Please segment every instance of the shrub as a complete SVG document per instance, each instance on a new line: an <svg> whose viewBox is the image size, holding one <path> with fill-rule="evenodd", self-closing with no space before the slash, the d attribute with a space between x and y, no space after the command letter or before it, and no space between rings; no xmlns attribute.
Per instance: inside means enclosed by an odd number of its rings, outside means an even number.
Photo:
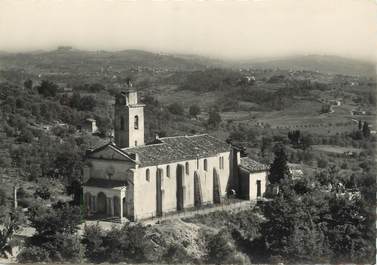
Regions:
<svg viewBox="0 0 377 265"><path fill-rule="evenodd" d="M201 110L199 106L195 104L191 106L190 105L189 112L190 116L191 116L195 117L201 113Z"/></svg>
<svg viewBox="0 0 377 265"><path fill-rule="evenodd" d="M169 113L170 111L173 114L178 115L182 115L184 114L184 110L182 106L178 103L173 103L168 106Z"/></svg>

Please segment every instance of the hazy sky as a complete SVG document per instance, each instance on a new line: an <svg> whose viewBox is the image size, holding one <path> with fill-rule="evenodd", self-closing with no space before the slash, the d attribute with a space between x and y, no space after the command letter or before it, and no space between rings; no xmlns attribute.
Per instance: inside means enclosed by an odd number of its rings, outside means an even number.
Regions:
<svg viewBox="0 0 377 265"><path fill-rule="evenodd" d="M117 50L133 48L154 51L191 53L221 57L261 57L294 54L332 54L353 57L377 59L377 2L372 0L253 0L246 1L238 0L209 0L205 1L175 0L148 1L144 0L129 1L125 0L0 0L0 50L17 51L40 49L51 49L59 45L70 45L80 49L100 50Z"/></svg>

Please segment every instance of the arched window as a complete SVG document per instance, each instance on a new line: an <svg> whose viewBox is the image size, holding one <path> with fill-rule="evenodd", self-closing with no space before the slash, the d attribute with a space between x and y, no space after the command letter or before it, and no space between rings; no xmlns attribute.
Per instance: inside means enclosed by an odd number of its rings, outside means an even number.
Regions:
<svg viewBox="0 0 377 265"><path fill-rule="evenodd" d="M167 177L170 177L170 165L167 165L166 169L166 173Z"/></svg>
<svg viewBox="0 0 377 265"><path fill-rule="evenodd" d="M185 171L188 176L189 173L189 164L187 161L185 164Z"/></svg>
<svg viewBox="0 0 377 265"><path fill-rule="evenodd" d="M204 159L204 170L207 171L208 169L207 163L207 159Z"/></svg>
<svg viewBox="0 0 377 265"><path fill-rule="evenodd" d="M146 169L146 181L148 181L149 183L150 179L150 170L148 169Z"/></svg>
<svg viewBox="0 0 377 265"><path fill-rule="evenodd" d="M197 158L196 162L196 166L198 170L199 168L199 158Z"/></svg>
<svg viewBox="0 0 377 265"><path fill-rule="evenodd" d="M137 115L134 117L134 129L138 129L139 127L139 119Z"/></svg>
<svg viewBox="0 0 377 265"><path fill-rule="evenodd" d="M123 130L125 129L125 124L124 117L121 117L120 122L120 129Z"/></svg>

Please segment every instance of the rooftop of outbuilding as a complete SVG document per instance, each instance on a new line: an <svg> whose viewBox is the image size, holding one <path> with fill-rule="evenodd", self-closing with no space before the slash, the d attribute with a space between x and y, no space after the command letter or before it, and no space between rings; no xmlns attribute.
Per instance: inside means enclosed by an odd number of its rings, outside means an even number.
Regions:
<svg viewBox="0 0 377 265"><path fill-rule="evenodd" d="M259 162L256 161L248 157L242 157L240 160L240 166L246 170L250 172L257 172L264 171L268 170L268 166Z"/></svg>

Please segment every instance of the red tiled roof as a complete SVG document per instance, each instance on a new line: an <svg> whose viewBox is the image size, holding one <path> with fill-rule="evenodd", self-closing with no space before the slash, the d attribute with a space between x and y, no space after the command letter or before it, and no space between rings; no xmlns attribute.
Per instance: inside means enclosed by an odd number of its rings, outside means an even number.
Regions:
<svg viewBox="0 0 377 265"><path fill-rule="evenodd" d="M139 162L142 167L163 164L199 158L210 157L223 152L227 152L231 150L231 146L224 142L206 134L201 135L183 136L159 138L153 144L122 149L122 151L132 158L137 154Z"/></svg>
<svg viewBox="0 0 377 265"><path fill-rule="evenodd" d="M242 157L240 162L240 166L246 170L250 172L255 172L264 171L268 170L268 166L259 162L256 161L248 157Z"/></svg>
<svg viewBox="0 0 377 265"><path fill-rule="evenodd" d="M108 179L90 178L87 182L83 184L83 186L98 187L105 188L109 188L122 187L127 186L127 185L126 181L116 180Z"/></svg>

